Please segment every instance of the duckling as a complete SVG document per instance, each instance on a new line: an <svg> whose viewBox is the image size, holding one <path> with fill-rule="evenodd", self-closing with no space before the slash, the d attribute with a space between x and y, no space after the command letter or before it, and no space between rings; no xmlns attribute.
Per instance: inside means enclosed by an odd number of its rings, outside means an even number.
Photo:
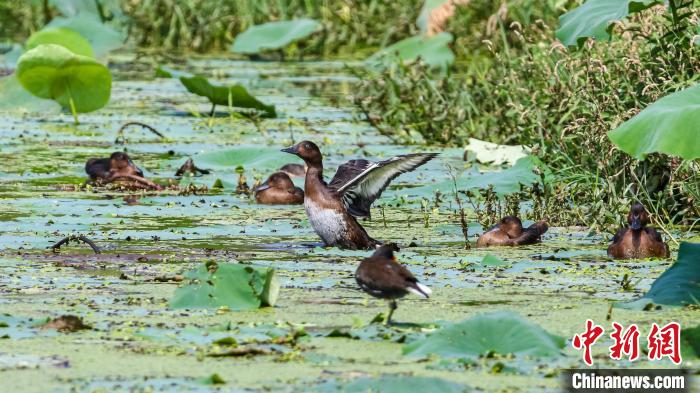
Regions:
<svg viewBox="0 0 700 393"><path fill-rule="evenodd" d="M537 222L526 229L523 228L521 220L517 217L513 216L507 216L501 219L500 223L484 233L478 238L476 247L501 246L515 246L533 244L539 242L542 235L548 230L548 226L545 220Z"/></svg>
<svg viewBox="0 0 700 393"><path fill-rule="evenodd" d="M636 203L631 206L627 219L629 224L629 228L621 228L614 237L607 251L608 256L615 259L667 258L670 257L670 251L668 245L664 243L660 234L653 228L645 226L650 222L649 215L642 204Z"/></svg>
<svg viewBox="0 0 700 393"><path fill-rule="evenodd" d="M86 162L85 169L91 180L101 182L107 183L122 179L131 180L144 185L148 187L160 190L162 187L144 178L143 171L134 164L126 152L114 152L107 158L91 158Z"/></svg>
<svg viewBox="0 0 700 393"><path fill-rule="evenodd" d="M428 299L432 292L430 288L420 283L410 271L398 262L393 251L398 251L398 247L392 243L381 245L370 257L363 260L359 265L355 274L356 281L363 291L374 297L384 299L389 302L389 311L385 319L385 324L390 324L393 313L397 308L396 300L403 297L410 292Z"/></svg>
<svg viewBox="0 0 700 393"><path fill-rule="evenodd" d="M285 172L275 172L263 183L255 189L255 199L257 203L264 204L302 204L304 201L304 191L294 185L290 177Z"/></svg>

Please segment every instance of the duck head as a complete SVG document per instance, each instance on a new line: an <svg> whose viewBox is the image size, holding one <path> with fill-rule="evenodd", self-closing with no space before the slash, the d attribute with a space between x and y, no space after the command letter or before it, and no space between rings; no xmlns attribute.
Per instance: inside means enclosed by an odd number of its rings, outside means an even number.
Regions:
<svg viewBox="0 0 700 393"><path fill-rule="evenodd" d="M634 203L631 208L627 218L629 225L632 230L639 230L646 226L650 221L649 216L643 205L638 203Z"/></svg>
<svg viewBox="0 0 700 393"><path fill-rule="evenodd" d="M276 172L271 175L267 180L255 189L255 192L259 192L267 189L272 188L283 190L294 190L294 184L291 179L286 173L282 172Z"/></svg>
<svg viewBox="0 0 700 393"><path fill-rule="evenodd" d="M314 143L310 141L303 141L291 147L283 149L280 151L296 155L301 158L309 165L320 165L322 162L322 155L318 146Z"/></svg>
<svg viewBox="0 0 700 393"><path fill-rule="evenodd" d="M394 254L395 251L399 251L399 247L394 243L386 243L378 247L372 255L371 258L383 258L392 260L396 262L396 258Z"/></svg>
<svg viewBox="0 0 700 393"><path fill-rule="evenodd" d="M522 221L516 216L507 216L502 218L499 224L499 229L507 234L511 238L515 238L521 235L523 231Z"/></svg>
<svg viewBox="0 0 700 393"><path fill-rule="evenodd" d="M110 169L116 170L120 170L128 167L132 165L130 158L127 153L121 152L113 152L110 157Z"/></svg>

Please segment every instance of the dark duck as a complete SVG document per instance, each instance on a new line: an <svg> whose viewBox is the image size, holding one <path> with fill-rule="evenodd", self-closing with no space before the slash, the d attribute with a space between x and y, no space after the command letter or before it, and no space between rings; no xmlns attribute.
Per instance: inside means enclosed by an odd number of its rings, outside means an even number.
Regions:
<svg viewBox="0 0 700 393"><path fill-rule="evenodd" d="M436 156L436 153L427 153L400 155L377 163L364 160L352 160L340 166L329 184L323 180L323 157L317 145L309 141L304 141L281 151L297 155L305 161L307 167L304 190L305 194L304 205L309 221L316 232L327 246L335 246L346 249L372 249L381 244L369 236L356 219L370 217L370 206L381 194L392 180L403 173L411 171L424 164Z"/></svg>
<svg viewBox="0 0 700 393"><path fill-rule="evenodd" d="M612 242L607 251L608 256L617 259L667 258L671 255L667 244L663 242L661 235L653 228L647 227L650 221L649 215L643 205L637 203L632 206L627 218L629 227L620 229L613 238Z"/></svg>
<svg viewBox="0 0 700 393"><path fill-rule="evenodd" d="M126 152L114 152L107 158L92 158L87 161L85 167L85 172L89 175L91 180L102 183L108 183L120 180L129 180L149 188L158 189L162 189L162 187L145 178L142 170L135 165Z"/></svg>
<svg viewBox="0 0 700 393"><path fill-rule="evenodd" d="M403 297L410 292L428 299L432 292L431 289L420 283L411 272L397 261L394 252L398 248L393 244L385 244L378 248L370 257L363 260L358 267L355 274L356 281L363 291L374 297L387 300L389 304L389 311L385 319L385 324L390 324L393 313L397 307L396 300Z"/></svg>
<svg viewBox="0 0 700 393"><path fill-rule="evenodd" d="M304 191L297 187L296 188L289 175L283 172L275 172L267 180L255 189L254 194L256 202L262 204L302 204L304 201Z"/></svg>
<svg viewBox="0 0 700 393"><path fill-rule="evenodd" d="M500 223L482 234L477 241L477 247L502 246L516 246L532 244L539 242L542 236L548 229L547 221L539 221L524 230L521 220L517 217L513 216L507 216L501 219Z"/></svg>

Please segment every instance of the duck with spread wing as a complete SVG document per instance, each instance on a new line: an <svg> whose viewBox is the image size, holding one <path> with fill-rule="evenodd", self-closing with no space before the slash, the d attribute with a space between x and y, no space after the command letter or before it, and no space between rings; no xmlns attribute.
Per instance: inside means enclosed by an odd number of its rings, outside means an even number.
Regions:
<svg viewBox="0 0 700 393"><path fill-rule="evenodd" d="M305 189L304 206L311 225L327 246L335 246L346 249L372 249L382 244L370 237L356 219L369 217L371 204L378 199L391 181L401 174L412 171L437 156L437 153L422 153L401 155L379 162L372 162L362 159L350 161L340 166L329 184L323 180L323 156L316 144L309 141L303 141L281 151L296 155L305 161L307 168L305 179Z"/></svg>

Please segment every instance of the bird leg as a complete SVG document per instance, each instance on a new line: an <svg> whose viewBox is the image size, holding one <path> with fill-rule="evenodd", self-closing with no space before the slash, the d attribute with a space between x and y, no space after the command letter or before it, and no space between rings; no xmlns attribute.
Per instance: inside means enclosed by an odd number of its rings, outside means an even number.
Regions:
<svg viewBox="0 0 700 393"><path fill-rule="evenodd" d="M397 308L397 302L394 300L390 300L389 303L389 311L386 318L385 319L384 324L387 325L391 325L391 318L393 314L393 313Z"/></svg>

